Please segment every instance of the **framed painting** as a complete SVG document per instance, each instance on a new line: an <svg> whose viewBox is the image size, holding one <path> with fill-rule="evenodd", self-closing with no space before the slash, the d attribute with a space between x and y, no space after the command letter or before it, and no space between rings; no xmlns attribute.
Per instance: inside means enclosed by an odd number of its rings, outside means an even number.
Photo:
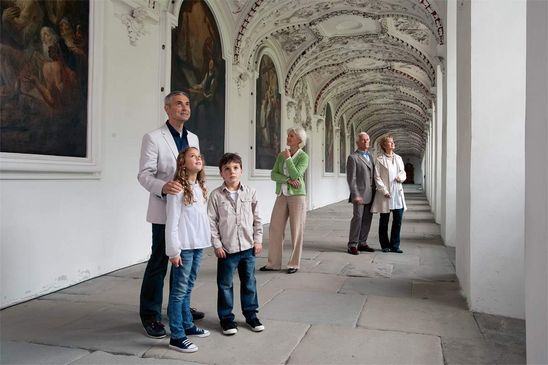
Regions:
<svg viewBox="0 0 548 365"><path fill-rule="evenodd" d="M73 172L98 172L97 126L92 126L89 70L91 65L89 55L93 45L89 38L98 24L90 24L91 13L104 5L81 1L59 1L34 0L30 1L0 1L0 10L2 17L0 36L0 84L0 159L2 171Z"/></svg>
<svg viewBox="0 0 548 365"><path fill-rule="evenodd" d="M201 151L208 166L217 166L224 152L225 146L225 62L222 57L221 42L219 31L212 13L205 2L200 0L189 0L183 2L179 15L178 26L172 32L171 87L171 91L180 90L189 93L191 105L191 117L186 126L199 137Z"/></svg>
<svg viewBox="0 0 548 365"><path fill-rule="evenodd" d="M333 121L331 109L329 105L327 105L326 110L324 142L325 149L324 150L324 158L325 162L324 163L325 173L334 173L334 149L333 126Z"/></svg>
<svg viewBox="0 0 548 365"><path fill-rule="evenodd" d="M259 76L256 83L256 102L255 157L255 169L272 169L278 154L281 150L281 95L279 89L278 79L274 63L268 55L263 55L259 68Z"/></svg>
<svg viewBox="0 0 548 365"><path fill-rule="evenodd" d="M342 175L346 173L346 159L347 155L346 148L346 132L343 120L341 118L340 127L340 136L339 163L340 167L339 171Z"/></svg>

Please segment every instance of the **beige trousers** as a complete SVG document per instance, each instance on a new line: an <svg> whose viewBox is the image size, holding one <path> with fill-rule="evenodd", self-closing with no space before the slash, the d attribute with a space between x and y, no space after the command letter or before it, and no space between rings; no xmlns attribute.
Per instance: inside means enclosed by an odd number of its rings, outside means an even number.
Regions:
<svg viewBox="0 0 548 365"><path fill-rule="evenodd" d="M277 197L272 213L269 229L269 243L268 262L267 267L273 269L281 269L282 254L283 244L285 236L285 228L288 218L290 222L290 230L293 250L287 266L289 268L299 268L302 251L304 230L306 218L306 196L302 195L296 196L286 196L282 194Z"/></svg>

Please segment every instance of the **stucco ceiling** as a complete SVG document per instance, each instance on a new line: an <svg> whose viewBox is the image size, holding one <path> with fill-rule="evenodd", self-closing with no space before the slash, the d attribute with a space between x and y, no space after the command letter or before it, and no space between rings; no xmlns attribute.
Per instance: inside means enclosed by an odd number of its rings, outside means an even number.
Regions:
<svg viewBox="0 0 548 365"><path fill-rule="evenodd" d="M398 142L397 153L410 156L422 156L426 142L426 131L432 115L431 105L435 99L436 68L440 61L438 55L444 43L443 1L433 0L224 0L235 28L233 38L233 63L247 70L256 70L262 48L274 49L280 60L281 88L289 98L297 99L303 84L308 86L313 101L312 114L323 116L329 102L336 125L342 120L356 131L367 131L373 140L390 131Z"/></svg>

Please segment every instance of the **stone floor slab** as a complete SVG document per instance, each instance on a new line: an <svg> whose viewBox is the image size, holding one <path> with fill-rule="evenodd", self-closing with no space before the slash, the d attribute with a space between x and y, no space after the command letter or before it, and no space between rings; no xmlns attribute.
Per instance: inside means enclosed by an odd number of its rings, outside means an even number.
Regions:
<svg viewBox="0 0 548 365"><path fill-rule="evenodd" d="M439 337L434 336L403 333L399 332L370 330L358 328L344 328L336 326L313 325L292 355L288 364L421 364L444 365Z"/></svg>
<svg viewBox="0 0 548 365"><path fill-rule="evenodd" d="M349 264L344 267L340 274L341 275L349 277L384 278L390 278L392 274L393 269L393 265L388 263L371 263L367 262L357 266L354 264Z"/></svg>
<svg viewBox="0 0 548 365"><path fill-rule="evenodd" d="M0 344L0 364L7 365L15 365L19 364L23 365L38 364L58 365L71 364L75 361L89 354L89 352L85 350L54 346L50 346L30 343L9 341L2 341Z"/></svg>
<svg viewBox="0 0 548 365"><path fill-rule="evenodd" d="M451 306L431 300L411 298L397 298L373 296L368 296L364 311L357 322L359 326L373 329L396 330L413 333L430 334L439 336L474 339L482 337L478 327L471 313L456 306Z"/></svg>
<svg viewBox="0 0 548 365"><path fill-rule="evenodd" d="M313 324L333 324L354 327L365 302L366 297L361 295L328 293L323 291L300 290L288 289L279 294L270 302L265 305L262 311L262 317L275 320L306 323Z"/></svg>
<svg viewBox="0 0 548 365"><path fill-rule="evenodd" d="M445 361L447 365L478 364L495 364L506 365L526 364L525 346L516 344L502 344L482 339L471 340L471 339L442 338L442 346Z"/></svg>
<svg viewBox="0 0 548 365"><path fill-rule="evenodd" d="M458 308L467 309L466 299L462 296L458 282L449 282L413 281L412 297L423 299L429 299L440 303L444 303L451 306L457 306Z"/></svg>
<svg viewBox="0 0 548 365"><path fill-rule="evenodd" d="M50 335L46 338L42 338L41 342L53 345L74 347L86 349L92 351L100 350L112 353L140 356L158 341L145 336L144 330L140 323L138 313L132 310L128 311L126 307L120 306L111 306L102 308L98 311L87 314L78 320L71 322L50 330Z"/></svg>
<svg viewBox="0 0 548 365"><path fill-rule="evenodd" d="M196 353L184 354L169 349L166 341L149 350L144 356L153 358L172 359L197 362L203 364L221 364L226 365L237 364L248 365L271 364L285 364L294 349L301 340L309 328L309 324L285 322L270 320L262 320L266 330L259 333L252 332L245 324L239 323L239 329L237 334L232 336L224 336L218 331L214 331L208 338L192 338L192 341L200 348Z"/></svg>
<svg viewBox="0 0 548 365"><path fill-rule="evenodd" d="M148 358L144 358L133 356L113 354L100 351L96 351L70 364L72 365L197 365L200 363L189 361L164 359Z"/></svg>
<svg viewBox="0 0 548 365"><path fill-rule="evenodd" d="M313 273L300 272L290 275L280 275L278 276L263 287L264 289L268 289L274 292L280 292L289 289L294 289L301 290L299 289L324 291L333 293L337 293L343 285L345 278L337 276Z"/></svg>
<svg viewBox="0 0 548 365"><path fill-rule="evenodd" d="M412 294L412 281L405 279L370 278L347 278L339 293L348 294L374 295L378 296L401 297L410 297Z"/></svg>

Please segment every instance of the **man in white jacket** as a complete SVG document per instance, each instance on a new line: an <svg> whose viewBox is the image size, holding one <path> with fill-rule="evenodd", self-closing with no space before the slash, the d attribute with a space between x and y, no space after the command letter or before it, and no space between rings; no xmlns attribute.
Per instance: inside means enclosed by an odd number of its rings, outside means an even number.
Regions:
<svg viewBox="0 0 548 365"><path fill-rule="evenodd" d="M167 271L168 261L165 251L166 194L176 194L183 189L179 182L173 181L176 168L176 159L180 151L189 146L199 148L199 141L197 136L186 129L185 122L189 120L191 113L189 95L181 91L173 91L164 98L164 108L168 118L163 126L145 135L142 141L138 180L145 189L150 192L147 216L147 221L152 224L152 251L144 274L140 296L140 315L143 326L148 336L154 338L162 338L167 335L161 320L161 315L164 279ZM194 319L204 318L204 314L194 309L191 309Z"/></svg>

